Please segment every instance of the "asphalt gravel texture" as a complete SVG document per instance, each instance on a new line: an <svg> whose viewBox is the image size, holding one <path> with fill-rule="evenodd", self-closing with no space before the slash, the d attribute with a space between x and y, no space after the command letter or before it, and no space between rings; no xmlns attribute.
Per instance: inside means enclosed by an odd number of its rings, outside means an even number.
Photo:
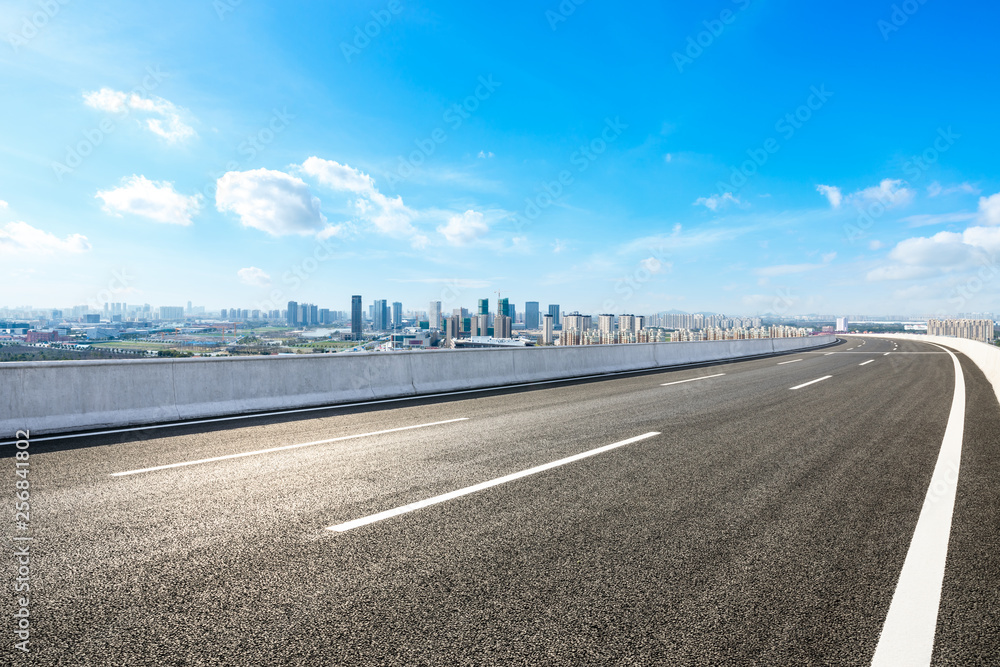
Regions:
<svg viewBox="0 0 1000 667"><path fill-rule="evenodd" d="M9 593L0 664L58 665L867 665L871 661L930 481L947 423L954 385L953 364L943 349L921 343L850 336L833 348L733 363L233 421L40 441L31 444L31 651L14 650L14 593ZM934 665L1000 665L1000 407L991 386L976 366L961 356L968 393L962 463L934 650ZM651 432L658 435L540 473L344 532L326 528ZM124 476L113 473L460 418L465 421ZM0 447L6 483L14 490L14 447ZM16 534L12 503L0 529L8 546ZM3 566L12 583L18 566L9 554ZM723 376L667 386L662 383L719 374ZM828 380L791 390L828 374Z"/></svg>

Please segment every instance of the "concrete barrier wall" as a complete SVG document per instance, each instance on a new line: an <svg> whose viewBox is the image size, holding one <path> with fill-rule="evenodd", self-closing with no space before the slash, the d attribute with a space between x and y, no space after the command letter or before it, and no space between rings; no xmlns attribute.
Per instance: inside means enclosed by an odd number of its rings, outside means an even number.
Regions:
<svg viewBox="0 0 1000 667"><path fill-rule="evenodd" d="M964 354L978 366L993 386L999 402L1000 400L1000 347L977 341L950 337L910 334L878 334L873 337L891 338L938 344L947 347Z"/></svg>
<svg viewBox="0 0 1000 667"><path fill-rule="evenodd" d="M480 349L409 353L339 354L266 357L109 360L1 363L0 371L0 440L13 435L17 429L30 429L33 434L83 430L364 401L648 369L769 354L825 345L837 340L831 334L807 338L502 349Z"/></svg>

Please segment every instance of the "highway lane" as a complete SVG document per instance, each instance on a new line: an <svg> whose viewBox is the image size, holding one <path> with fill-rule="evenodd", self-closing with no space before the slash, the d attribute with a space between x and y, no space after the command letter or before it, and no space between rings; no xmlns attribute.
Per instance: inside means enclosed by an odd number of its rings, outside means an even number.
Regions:
<svg viewBox="0 0 1000 667"><path fill-rule="evenodd" d="M916 343L853 339L834 349L715 366L395 404L383 409L333 410L306 417L257 419L216 428L201 426L37 444L33 453L37 635L33 663L246 664L577 664L584 662L635 664L868 664L874 652L945 431L953 382L950 357L938 348ZM980 558L1000 531L980 514L997 508L996 484L987 475L997 446L982 377L969 383L968 432L976 432L970 484L960 484L936 651L942 665L989 657L996 642L996 571ZM343 533L325 528L651 432L660 435L551 470ZM455 420L448 423L259 454L257 450ZM118 477L113 473L236 454L247 456Z"/></svg>

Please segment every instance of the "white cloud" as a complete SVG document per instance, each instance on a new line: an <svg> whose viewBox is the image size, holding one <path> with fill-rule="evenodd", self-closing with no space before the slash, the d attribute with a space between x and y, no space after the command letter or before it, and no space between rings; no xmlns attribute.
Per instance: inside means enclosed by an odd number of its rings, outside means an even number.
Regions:
<svg viewBox="0 0 1000 667"><path fill-rule="evenodd" d="M323 185L337 191L348 191L367 196L376 191L373 179L368 175L347 165L343 165L335 161L322 159L314 156L306 159L301 168L303 172L315 178Z"/></svg>
<svg viewBox="0 0 1000 667"><path fill-rule="evenodd" d="M0 210L7 209L8 207L8 202L4 201L5 200L0 200Z"/></svg>
<svg viewBox="0 0 1000 667"><path fill-rule="evenodd" d="M558 239L554 239L556 240L552 243L553 253L558 254L566 250L569 247L565 241Z"/></svg>
<svg viewBox="0 0 1000 667"><path fill-rule="evenodd" d="M827 198L830 204L834 208L839 208L843 200L843 195L839 187L824 185L817 185L816 189Z"/></svg>
<svg viewBox="0 0 1000 667"><path fill-rule="evenodd" d="M93 108L110 113L125 113L133 111L153 116L145 118L145 125L149 130L170 142L179 142L197 135L195 130L181 119L187 112L165 99L154 96L145 98L135 93L127 93L107 88L101 88L100 90L84 94L85 104Z"/></svg>
<svg viewBox="0 0 1000 667"><path fill-rule="evenodd" d="M975 218L977 214L966 212L955 212L957 213L934 214L922 214L909 216L901 219L902 222L908 223L910 227L917 227L956 222L965 222Z"/></svg>
<svg viewBox="0 0 1000 667"><path fill-rule="evenodd" d="M353 205L360 220L370 223L381 233L397 238L408 238L413 246L419 248L425 247L430 240L412 224L417 217L417 213L407 207L401 197L388 197L379 192L370 176L348 165L312 156L301 165L302 172L317 179L323 185L337 192L349 192L358 196Z"/></svg>
<svg viewBox="0 0 1000 667"><path fill-rule="evenodd" d="M912 202L915 196L915 192L906 186L906 182L898 179L884 179L877 185L853 193L849 198L855 205L862 206L877 202L888 208L893 208L907 205Z"/></svg>
<svg viewBox="0 0 1000 667"><path fill-rule="evenodd" d="M821 263L808 263L777 265L755 269L754 273L759 276L768 277L773 277L801 273L823 268L827 267L836 257L836 252L831 252L821 256Z"/></svg>
<svg viewBox="0 0 1000 667"><path fill-rule="evenodd" d="M875 251L873 250L878 250L883 247L883 243L878 240L873 240L869 242L869 249Z"/></svg>
<svg viewBox="0 0 1000 667"><path fill-rule="evenodd" d="M1000 225L1000 192L987 197L981 197L979 201L979 218L982 223L990 225Z"/></svg>
<svg viewBox="0 0 1000 667"><path fill-rule="evenodd" d="M1000 227L971 227L960 233L943 231L929 237L914 237L900 242L890 251L888 258L894 263L871 270L866 276L869 281L916 279L937 276L951 272L972 269L990 262L990 257L1000 251Z"/></svg>
<svg viewBox="0 0 1000 667"><path fill-rule="evenodd" d="M650 257L640 261L639 264L641 268L654 275L667 272L672 268L672 263L668 262L664 262L655 257Z"/></svg>
<svg viewBox="0 0 1000 667"><path fill-rule="evenodd" d="M118 113L125 112L128 107L127 103L128 97L126 93L107 88L101 88L100 90L84 94L84 100L86 105L99 110L112 113Z"/></svg>
<svg viewBox="0 0 1000 667"><path fill-rule="evenodd" d="M245 284L253 286L264 287L270 285L271 277L266 272L259 268L253 266L240 269L237 273L240 280Z"/></svg>
<svg viewBox="0 0 1000 667"><path fill-rule="evenodd" d="M477 157L481 159L491 158L495 157L493 152L485 152L481 150L478 154L478 156Z"/></svg>
<svg viewBox="0 0 1000 667"><path fill-rule="evenodd" d="M721 195L713 195L709 197L699 197L692 205L703 205L712 211L716 211L724 207L729 204L734 204L738 206L743 206L744 202L730 192L727 192Z"/></svg>
<svg viewBox="0 0 1000 667"><path fill-rule="evenodd" d="M262 168L243 172L228 172L217 180L216 207L221 212L229 211L238 215L243 226L258 229L274 236L291 235L313 235L327 232L327 221L320 208L320 200L312 194L307 184L300 179L286 173Z"/></svg>
<svg viewBox="0 0 1000 667"><path fill-rule="evenodd" d="M104 203L102 208L108 213L119 216L124 213L142 216L163 223L185 225L192 225L192 217L200 211L202 195L185 196L175 191L172 183L152 181L141 175L134 175L123 179L121 187L97 192L96 197L102 199Z"/></svg>
<svg viewBox="0 0 1000 667"><path fill-rule="evenodd" d="M467 210L464 214L451 216L446 225L440 226L437 229L451 245L465 245L478 239L488 233L489 227L485 221L483 214L473 210Z"/></svg>
<svg viewBox="0 0 1000 667"><path fill-rule="evenodd" d="M938 182L934 180L927 188L928 196L934 197L959 193L968 194L979 194L980 190L971 184L966 182L950 187L944 187Z"/></svg>
<svg viewBox="0 0 1000 667"><path fill-rule="evenodd" d="M25 222L18 221L8 223L0 229L0 254L9 256L13 259L29 262L38 255L43 255L71 253L82 253L90 250L91 246L86 236L78 234L73 234L61 239L53 234L33 227Z"/></svg>

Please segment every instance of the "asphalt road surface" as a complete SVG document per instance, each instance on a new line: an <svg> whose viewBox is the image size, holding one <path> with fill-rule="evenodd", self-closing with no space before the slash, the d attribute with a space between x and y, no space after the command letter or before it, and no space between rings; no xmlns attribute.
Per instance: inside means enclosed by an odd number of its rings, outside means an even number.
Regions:
<svg viewBox="0 0 1000 667"><path fill-rule="evenodd" d="M10 582L17 578L14 536L30 536L30 654L14 648L18 594L9 592L0 663L44 665L632 665L868 665L874 657L945 435L956 381L952 358L942 347L854 336L833 348L771 358L603 379L106 435L30 442L30 524L18 529L11 504L2 526ZM959 355L967 394L962 455L933 648L934 665L1000 665L1000 405L979 369ZM15 491L14 446L2 446L4 482Z"/></svg>

